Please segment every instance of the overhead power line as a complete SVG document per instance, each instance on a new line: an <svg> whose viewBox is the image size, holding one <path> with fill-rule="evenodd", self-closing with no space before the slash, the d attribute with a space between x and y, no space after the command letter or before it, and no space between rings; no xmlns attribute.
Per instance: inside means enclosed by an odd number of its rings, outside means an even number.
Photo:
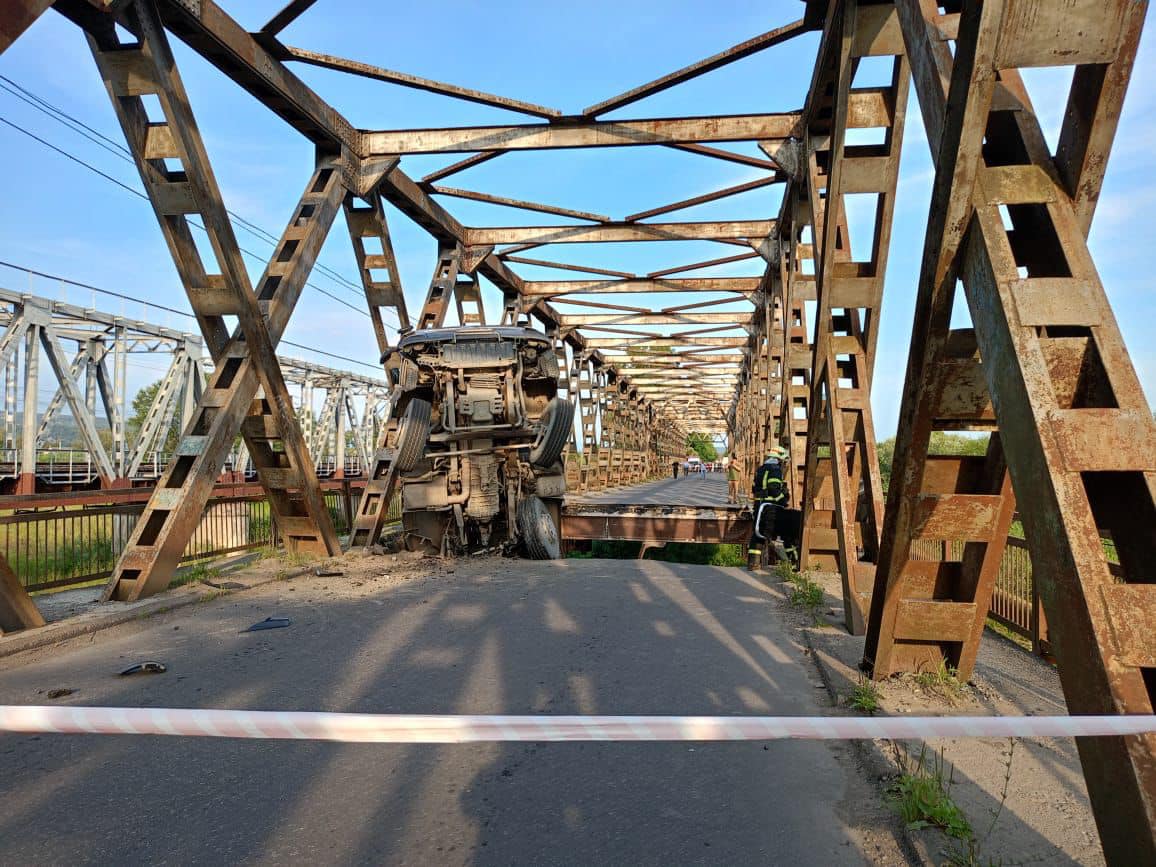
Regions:
<svg viewBox="0 0 1156 867"><path fill-rule="evenodd" d="M41 112L130 164L135 165L131 152L122 142L115 140L36 94L4 75L0 75L0 88L10 93ZM261 239L275 246L279 240L275 235L233 211L226 209L229 216ZM315 267L358 294L362 291L360 286L322 263L316 263Z"/></svg>
<svg viewBox="0 0 1156 867"><path fill-rule="evenodd" d="M131 153L127 147L41 97L4 75L0 75L0 88L126 162L135 165ZM108 174L77 156L1 116L0 121L57 153L106 179L147 202L147 196L141 191ZM233 211L226 209L230 217L239 225L264 242L275 247L279 242L277 236ZM320 262L315 262L314 268L360 298L363 291L361 287L338 272ZM363 315L368 315L365 311L335 296L310 281L307 286ZM264 264L266 258L240 247L242 253ZM190 219L191 224L204 231L204 227ZM382 312L395 315L389 310Z"/></svg>
<svg viewBox="0 0 1156 867"><path fill-rule="evenodd" d="M0 260L0 266L91 291L103 295L139 304L172 314L195 320L195 316L191 313L126 294L105 289L86 283ZM371 368L380 371L380 365L365 362L360 360L282 339L280 343L285 345Z"/></svg>
<svg viewBox="0 0 1156 867"><path fill-rule="evenodd" d="M0 115L0 122L33 139L51 150L84 167L137 197L148 202L147 195L141 191L104 172L76 156L52 144ZM305 285L333 300L368 318L368 313L321 287L307 281ZM264 264L267 259L238 245L238 251ZM208 231L198 222L188 218L189 224L203 231Z"/></svg>

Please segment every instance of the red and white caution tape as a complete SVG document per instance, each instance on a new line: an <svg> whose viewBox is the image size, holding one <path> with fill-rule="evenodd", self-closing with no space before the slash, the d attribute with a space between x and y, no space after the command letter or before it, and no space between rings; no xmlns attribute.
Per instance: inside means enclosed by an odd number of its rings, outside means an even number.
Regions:
<svg viewBox="0 0 1156 867"><path fill-rule="evenodd" d="M0 732L24 733L173 735L177 736L315 740L376 743L444 743L578 741L756 741L795 738L834 740L954 737L1056 737L1132 735L1156 732L1156 715L989 717L819 717L567 716L405 715L227 710L119 708L64 706L0 706Z"/></svg>

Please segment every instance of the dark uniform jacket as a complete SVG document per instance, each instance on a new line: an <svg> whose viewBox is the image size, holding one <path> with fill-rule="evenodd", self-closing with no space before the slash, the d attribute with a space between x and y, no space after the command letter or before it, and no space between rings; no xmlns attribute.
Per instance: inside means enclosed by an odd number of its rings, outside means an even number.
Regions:
<svg viewBox="0 0 1156 867"><path fill-rule="evenodd" d="M787 486L783 478L781 463L776 460L761 465L755 472L752 487L752 495L755 500L770 502L783 507L788 506L789 496Z"/></svg>

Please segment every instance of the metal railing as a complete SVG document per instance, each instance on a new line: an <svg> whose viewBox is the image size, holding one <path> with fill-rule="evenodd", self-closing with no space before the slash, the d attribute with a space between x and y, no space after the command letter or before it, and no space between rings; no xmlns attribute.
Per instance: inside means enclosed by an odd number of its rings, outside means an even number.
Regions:
<svg viewBox="0 0 1156 867"><path fill-rule="evenodd" d="M36 509L19 508L4 510L4 498L0 498L0 551L28 591L46 590L108 578L145 505L144 501L107 503L108 492L92 491L75 495L72 503ZM217 495L212 498L184 553L182 563L276 544L277 536L267 500L259 493ZM359 504L361 489L347 482L324 490L324 497L338 535L347 534ZM387 520L395 522L401 518L400 495L392 501ZM27 502L27 498L10 498L15 502Z"/></svg>
<svg viewBox="0 0 1156 867"><path fill-rule="evenodd" d="M50 510L26 511L0 515L0 550L23 584L30 591L49 589L108 577L125 547L145 503L137 503L67 507ZM183 562L272 544L273 538L268 503L257 497L222 497L211 500L183 555Z"/></svg>
<svg viewBox="0 0 1156 867"><path fill-rule="evenodd" d="M315 462L316 471L319 478L330 478L335 475L337 466L336 457L322 457ZM344 463L344 476L349 477L361 477L364 473L364 466L359 456L350 457L346 456Z"/></svg>
<svg viewBox="0 0 1156 867"><path fill-rule="evenodd" d="M1050 653L1047 623L1033 573L1029 549L1025 539L1009 536L1001 561L987 616L1030 641L1034 652L1045 655ZM912 541L912 559L936 561L958 561L962 558L964 543L924 539ZM1109 570L1118 580L1123 574L1116 560L1114 544L1109 540L1102 540L1106 555L1109 559Z"/></svg>
<svg viewBox="0 0 1156 867"><path fill-rule="evenodd" d="M31 472L42 480L51 484L86 484L95 480L98 474L91 455L86 451L78 449L56 448L40 448L36 454L36 466ZM20 466L21 454L17 448L0 449L0 478L15 478L25 470Z"/></svg>

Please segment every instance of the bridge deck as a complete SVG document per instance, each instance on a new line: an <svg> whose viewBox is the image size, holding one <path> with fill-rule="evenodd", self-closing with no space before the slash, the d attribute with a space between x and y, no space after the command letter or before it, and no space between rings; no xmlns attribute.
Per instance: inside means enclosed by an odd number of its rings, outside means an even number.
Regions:
<svg viewBox="0 0 1156 867"><path fill-rule="evenodd" d="M651 505L727 508L727 480L723 473L709 473L704 476L696 476L672 478L636 485L583 494L567 494L566 505L612 504L617 505Z"/></svg>
<svg viewBox="0 0 1156 867"><path fill-rule="evenodd" d="M863 816L863 785L841 745L815 742L622 744L590 743L405 746L121 737L10 737L0 793L9 808L0 819L0 863L139 863L175 860L204 863L425 864L782 863L828 865L866 863L862 832L847 826L850 808ZM535 562L470 557L439 573L434 562L346 561L347 577L285 580L66 644L45 655L0 667L0 703L42 702L45 689L67 685L77 704L419 713L779 714L797 716L828 714L798 640L775 612L774 590L736 569L640 561L570 560ZM147 678L117 678L114 673L142 658L164 661L169 673ZM240 630L274 613L291 618L290 628L250 635Z"/></svg>

